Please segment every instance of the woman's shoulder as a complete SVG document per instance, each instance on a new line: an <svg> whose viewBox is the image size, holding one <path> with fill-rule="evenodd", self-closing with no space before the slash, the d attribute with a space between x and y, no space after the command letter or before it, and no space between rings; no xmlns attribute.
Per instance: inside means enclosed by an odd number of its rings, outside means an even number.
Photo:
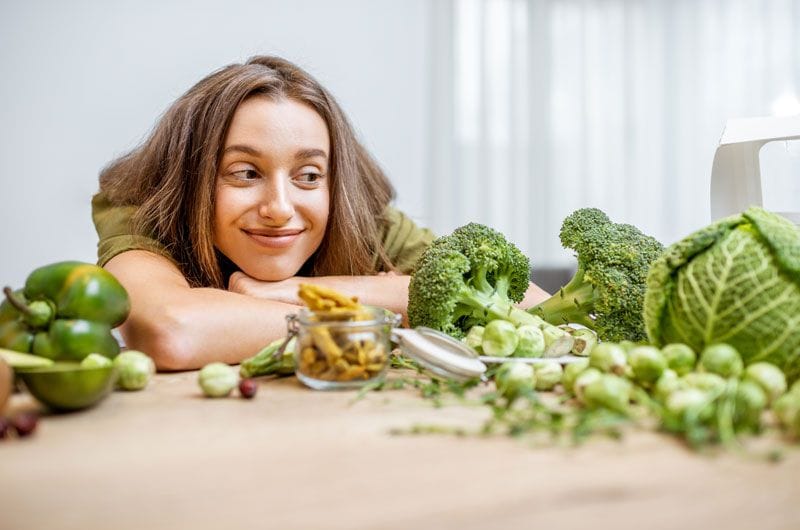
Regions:
<svg viewBox="0 0 800 530"><path fill-rule="evenodd" d="M424 250L428 248L436 236L431 230L420 226L410 217L392 205L388 205L384 210L383 217L384 221L383 234L383 247L392 265L399 271L406 274L412 272L415 264Z"/></svg>
<svg viewBox="0 0 800 530"><path fill-rule="evenodd" d="M132 219L139 207L132 205L121 205L115 204L101 191L92 197L92 218L98 237L98 265L103 266L115 256L128 250L146 250L173 259L165 247L149 234L136 230Z"/></svg>

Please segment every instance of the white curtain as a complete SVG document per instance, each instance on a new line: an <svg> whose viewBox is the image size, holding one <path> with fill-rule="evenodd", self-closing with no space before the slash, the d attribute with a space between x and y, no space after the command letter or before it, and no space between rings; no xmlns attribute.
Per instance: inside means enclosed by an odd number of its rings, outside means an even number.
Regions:
<svg viewBox="0 0 800 530"><path fill-rule="evenodd" d="M535 266L558 266L571 262L570 254L559 247L558 232L562 218L578 207L595 206L605 210L615 221L632 223L669 244L710 221L709 188L712 158L727 118L764 116L776 113L800 113L800 0L445 0L432 2L433 20L431 177L426 216L434 230L443 234L468 221L484 222L504 232L531 257Z"/></svg>

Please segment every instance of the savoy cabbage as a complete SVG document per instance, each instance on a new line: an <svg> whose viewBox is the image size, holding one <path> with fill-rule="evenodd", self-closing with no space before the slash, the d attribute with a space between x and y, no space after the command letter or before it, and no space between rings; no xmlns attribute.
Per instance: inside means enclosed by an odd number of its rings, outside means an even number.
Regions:
<svg viewBox="0 0 800 530"><path fill-rule="evenodd" d="M785 218L756 207L752 207L741 214L726 218L698 231L668 248L652 265L648 275L644 306L645 325L649 340L656 345L682 341L699 352L708 344L724 342L738 348L746 363L768 361L781 367L791 381L800 378L800 229Z"/></svg>

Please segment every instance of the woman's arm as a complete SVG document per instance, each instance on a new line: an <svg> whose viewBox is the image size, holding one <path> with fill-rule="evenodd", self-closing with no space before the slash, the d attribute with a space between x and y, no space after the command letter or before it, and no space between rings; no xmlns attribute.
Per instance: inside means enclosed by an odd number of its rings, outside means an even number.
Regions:
<svg viewBox="0 0 800 530"><path fill-rule="evenodd" d="M385 308L402 315L406 318L407 312L409 276L389 274L370 276L333 276L306 278L302 277L295 277L276 282L265 282L254 279L238 271L231 276L229 286L231 291L260 298L273 300L291 304L302 304L297 295L299 283L315 283L332 288L349 295L358 297L360 302ZM551 296L535 284L531 283L522 302L518 306L523 307L531 307Z"/></svg>
<svg viewBox="0 0 800 530"><path fill-rule="evenodd" d="M153 357L159 369L178 370L198 368L212 361L235 363L253 355L265 345L286 334L285 314L298 311L296 306L271 300L261 299L213 288L191 288L176 266L166 258L150 252L135 250L116 255L104 267L117 277L128 292L131 300L131 313L120 330L128 348L141 350Z"/></svg>
<svg viewBox="0 0 800 530"><path fill-rule="evenodd" d="M229 291L263 299L267 299L289 304L303 304L298 297L298 288L301 283L310 283L325 286L351 296L356 296L361 303L385 308L395 313L405 316L407 311L409 275L384 274L367 276L341 276L297 277L275 282L266 282L254 279L240 272L236 272L229 278Z"/></svg>

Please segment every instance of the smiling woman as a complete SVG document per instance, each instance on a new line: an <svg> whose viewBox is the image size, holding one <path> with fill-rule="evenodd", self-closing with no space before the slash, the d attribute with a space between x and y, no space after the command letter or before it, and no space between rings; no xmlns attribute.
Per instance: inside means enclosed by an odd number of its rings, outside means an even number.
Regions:
<svg viewBox="0 0 800 530"><path fill-rule="evenodd" d="M98 262L117 276L130 293L132 310L121 330L128 346L151 353L160 369L190 369L214 361L238 362L284 333L284 316L298 309L297 285L311 276L320 283L359 297L364 302L405 314L409 271L434 236L389 205L394 193L388 179L356 139L352 129L333 97L305 72L289 62L275 57L256 57L243 64L230 65L206 77L175 102L141 146L110 164L100 175L100 191L93 199L93 216L99 237Z"/></svg>

